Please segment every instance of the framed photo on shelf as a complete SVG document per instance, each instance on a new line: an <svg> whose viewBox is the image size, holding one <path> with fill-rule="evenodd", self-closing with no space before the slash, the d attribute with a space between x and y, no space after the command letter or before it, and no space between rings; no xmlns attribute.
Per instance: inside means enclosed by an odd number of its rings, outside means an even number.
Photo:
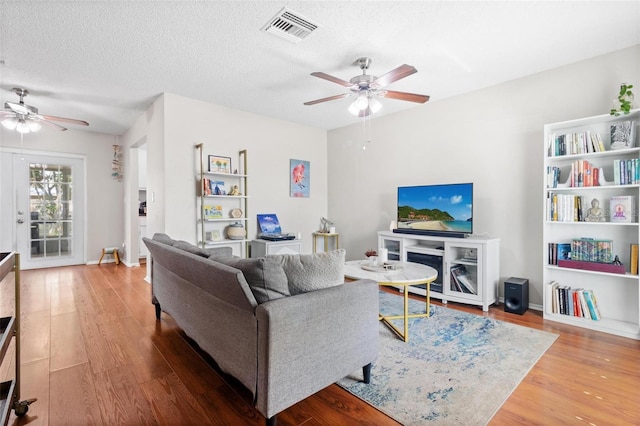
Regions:
<svg viewBox="0 0 640 426"><path fill-rule="evenodd" d="M214 229L215 230L207 231L206 234L206 241L220 241L223 239L220 230Z"/></svg>
<svg viewBox="0 0 640 426"><path fill-rule="evenodd" d="M205 220L218 219L222 219L223 217L222 210L222 206L218 205L204 205L203 208L204 218Z"/></svg>
<svg viewBox="0 0 640 426"><path fill-rule="evenodd" d="M223 181L218 181L220 180L214 181L212 179L211 184L211 194L214 195L227 195L227 192L225 186L225 182Z"/></svg>
<svg viewBox="0 0 640 426"><path fill-rule="evenodd" d="M208 170L209 172L218 173L226 173L231 174L231 157L226 157L214 155L208 155L208 161L209 165Z"/></svg>

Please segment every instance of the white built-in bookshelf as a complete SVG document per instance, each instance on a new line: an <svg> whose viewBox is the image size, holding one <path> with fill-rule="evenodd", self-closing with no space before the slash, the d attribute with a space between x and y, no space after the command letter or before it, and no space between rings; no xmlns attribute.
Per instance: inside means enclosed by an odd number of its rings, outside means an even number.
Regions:
<svg viewBox="0 0 640 426"><path fill-rule="evenodd" d="M550 320L640 340L640 280L632 261L637 265L637 256L632 260L631 248L640 242L640 230L638 222L638 203L640 199L640 149L636 140L640 123L640 110L636 109L624 116L603 115L544 125L543 247L544 318ZM631 142L626 145L617 143L612 150L612 125L615 132L627 127L631 125ZM599 319L591 319L594 315L584 303L585 292L592 294ZM580 255L595 259L598 254L606 257L598 262L575 261L580 247ZM607 264L606 250L610 248L612 257L617 256L623 266ZM574 250L573 259L564 259L567 247ZM600 210L589 215L592 204L599 204ZM558 243L562 249L557 253Z"/></svg>

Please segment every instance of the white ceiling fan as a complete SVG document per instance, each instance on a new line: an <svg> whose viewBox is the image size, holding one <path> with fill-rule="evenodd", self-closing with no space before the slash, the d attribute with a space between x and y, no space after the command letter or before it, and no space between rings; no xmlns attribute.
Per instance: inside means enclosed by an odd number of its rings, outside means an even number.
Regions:
<svg viewBox="0 0 640 426"><path fill-rule="evenodd" d="M305 102L304 105L313 105L324 102L344 98L350 96L358 96L349 108L350 112L360 117L365 117L378 111L382 105L374 97L381 97L413 102L420 103L424 103L429 100L429 96L411 93L388 90L384 88L394 82L417 72L416 68L410 65L404 64L379 77L368 75L367 71L372 62L371 58L365 57L361 57L355 61L362 71L362 75L355 76L348 81L338 78L322 72L314 72L310 75L320 78L339 84L349 89L349 92L311 101Z"/></svg>
<svg viewBox="0 0 640 426"><path fill-rule="evenodd" d="M47 115L40 115L37 108L24 103L24 99L29 93L28 89L20 88L13 88L13 90L19 97L19 103L6 101L4 105L5 109L0 112L0 119L4 127L11 130L16 130L21 133L35 132L41 129L42 124L61 131L65 131L68 129L54 122L59 122L85 126L89 125L87 121Z"/></svg>

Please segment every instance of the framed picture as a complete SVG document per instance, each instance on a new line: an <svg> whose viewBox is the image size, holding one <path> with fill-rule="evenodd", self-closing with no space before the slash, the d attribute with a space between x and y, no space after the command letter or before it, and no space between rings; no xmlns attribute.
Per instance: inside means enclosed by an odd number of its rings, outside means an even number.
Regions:
<svg viewBox="0 0 640 426"><path fill-rule="evenodd" d="M306 198L310 196L310 162L302 160L290 159L289 173L290 179L290 197L302 197Z"/></svg>
<svg viewBox="0 0 640 426"><path fill-rule="evenodd" d="M227 195L227 193L224 181L215 180L211 180L211 194L214 195Z"/></svg>
<svg viewBox="0 0 640 426"><path fill-rule="evenodd" d="M204 219L206 220L217 219L222 219L223 217L222 210L222 206L218 205L204 205L203 208Z"/></svg>
<svg viewBox="0 0 640 426"><path fill-rule="evenodd" d="M209 163L209 167L207 171L217 173L231 173L231 157L226 157L213 155L209 155L208 157Z"/></svg>
<svg viewBox="0 0 640 426"><path fill-rule="evenodd" d="M220 230L214 229L215 230L207 231L206 234L206 241L220 241L223 239Z"/></svg>

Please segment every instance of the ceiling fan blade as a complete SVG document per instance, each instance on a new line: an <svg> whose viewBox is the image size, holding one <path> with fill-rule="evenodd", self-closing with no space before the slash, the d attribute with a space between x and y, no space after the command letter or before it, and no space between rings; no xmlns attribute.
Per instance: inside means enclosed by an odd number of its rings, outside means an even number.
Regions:
<svg viewBox="0 0 640 426"><path fill-rule="evenodd" d="M419 103L423 103L427 102L430 98L429 96L404 92L394 91L387 90L379 95L388 98Z"/></svg>
<svg viewBox="0 0 640 426"><path fill-rule="evenodd" d="M0 118L16 117L16 113L12 111L6 110L0 110Z"/></svg>
<svg viewBox="0 0 640 426"><path fill-rule="evenodd" d="M68 130L67 128L57 124L51 121L49 121L45 119L37 119L39 120L34 120L44 125L60 131L64 131Z"/></svg>
<svg viewBox="0 0 640 426"><path fill-rule="evenodd" d="M348 81L338 78L322 72L314 72L310 75L320 78L336 83L345 87L350 87L354 85Z"/></svg>
<svg viewBox="0 0 640 426"><path fill-rule="evenodd" d="M379 77L373 82L380 87L384 87L396 81L406 77L413 74L417 72L416 68L406 64L400 66Z"/></svg>
<svg viewBox="0 0 640 426"><path fill-rule="evenodd" d="M345 94L336 95L311 101L305 102L304 105L314 105L320 103L329 101L343 98L348 96L352 94L350 93L343 93Z"/></svg>
<svg viewBox="0 0 640 426"><path fill-rule="evenodd" d="M67 118L48 115L42 115L42 117L46 120L63 122L73 124L86 126L90 126L88 122L83 120L79 120Z"/></svg>

